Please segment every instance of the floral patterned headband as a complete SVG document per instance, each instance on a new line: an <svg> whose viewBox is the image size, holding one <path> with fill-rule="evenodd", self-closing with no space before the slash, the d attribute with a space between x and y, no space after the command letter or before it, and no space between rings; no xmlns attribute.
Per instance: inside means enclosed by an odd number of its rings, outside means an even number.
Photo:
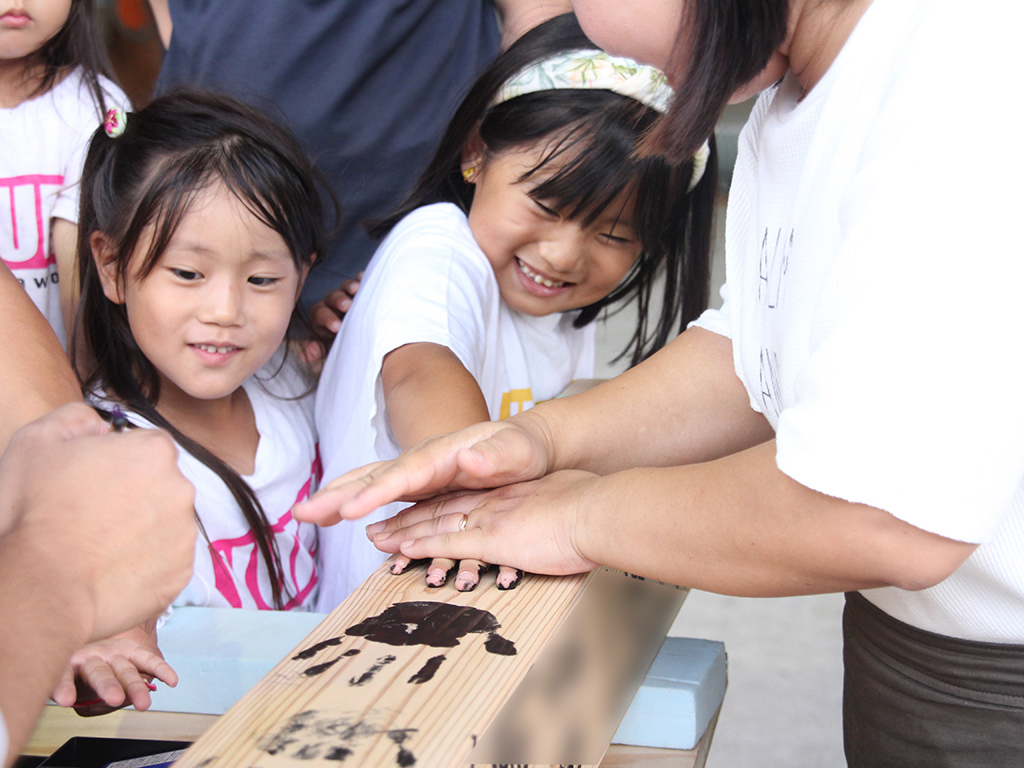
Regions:
<svg viewBox="0 0 1024 768"><path fill-rule="evenodd" d="M555 55L532 64L505 82L491 102L490 107L525 94L547 90L568 89L609 90L633 99L663 114L667 111L674 95L663 72L625 57L616 57L597 49L583 49ZM687 191L692 191L703 175L710 153L710 146L706 141L693 158L693 176Z"/></svg>
<svg viewBox="0 0 1024 768"><path fill-rule="evenodd" d="M534 63L506 81L492 101L491 106L528 93L558 89L597 89L610 90L638 101L662 113L666 112L674 94L662 71L640 64L632 59L612 56L599 49L564 52Z"/></svg>

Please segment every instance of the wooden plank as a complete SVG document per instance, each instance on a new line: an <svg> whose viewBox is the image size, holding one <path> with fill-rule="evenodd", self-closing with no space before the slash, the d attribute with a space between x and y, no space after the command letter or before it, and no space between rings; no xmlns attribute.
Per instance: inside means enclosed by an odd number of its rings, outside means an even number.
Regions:
<svg viewBox="0 0 1024 768"><path fill-rule="evenodd" d="M470 593L458 593L452 585L432 590L424 585L422 567L396 577L388 572L386 563L226 714L176 764L181 768L281 768L288 766L339 768L339 763L363 766L464 766L475 746L546 649L563 647L555 640L562 628L570 635L599 633L593 617L612 615L614 624L635 630L647 660L638 665L634 652L622 653L621 633L610 633L604 648L619 658L588 661L581 678L632 679L634 667L642 666L634 686L623 698L626 706L684 598L685 591L635 579L607 569L570 577L527 576L516 590L503 592L487 584ZM631 613L640 608L664 624L659 634ZM617 724L617 718L592 764L598 764ZM616 617L623 604L634 607Z"/></svg>

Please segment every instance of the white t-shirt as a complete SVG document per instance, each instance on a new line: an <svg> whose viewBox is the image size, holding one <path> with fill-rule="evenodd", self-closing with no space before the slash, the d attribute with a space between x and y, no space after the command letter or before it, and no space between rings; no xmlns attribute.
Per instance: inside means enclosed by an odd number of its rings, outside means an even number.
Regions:
<svg viewBox="0 0 1024 768"><path fill-rule="evenodd" d="M317 526L292 519L291 507L315 491L321 474L313 421L313 394L293 399L309 387L289 363L271 378L279 360L277 356L259 373L242 384L253 408L259 438L253 474L241 476L254 491L272 527L285 578L282 593L285 609L312 610L317 590ZM207 537L200 533L196 545L194 574L189 584L172 604L176 606L190 605L227 608L273 609L270 575L240 507L219 477L186 450L179 449L178 467L195 488L195 508ZM138 426L151 427L151 423L135 413L128 413L129 420Z"/></svg>
<svg viewBox="0 0 1024 768"><path fill-rule="evenodd" d="M804 99L793 75L761 97L742 135L727 215L727 280L722 311L705 313L697 324L732 337L736 371L750 394L752 407L765 415L777 432L777 466L799 483L832 496L881 508L921 529L982 546L941 585L915 593L891 588L865 591L865 597L905 623L945 635L984 641L1024 643L1024 397L1020 392L1024 362L1024 258L1018 233L1023 197L1018 188L1024 173L1022 142L1000 133L1018 124L1016 100L1021 5L986 1L969 9L951 0L875 0L821 82Z"/></svg>
<svg viewBox="0 0 1024 768"><path fill-rule="evenodd" d="M50 323L63 345L66 337L60 306L57 266L50 240L52 222L55 217L78 223L79 184L89 139L104 117L84 79L81 69L76 69L48 92L12 108L0 108L0 135L3 145L0 154L0 256ZM100 77L107 107L127 108L128 100L125 94L108 79Z"/></svg>
<svg viewBox="0 0 1024 768"><path fill-rule="evenodd" d="M408 343L432 342L452 350L481 387L492 420L503 419L559 394L572 380L594 375L594 327L572 328L573 313L531 317L512 311L502 302L493 270L472 236L465 214L453 204L441 203L414 210L393 229L372 258L351 309L327 359L317 394L316 421L327 480L370 462L394 458L401 452L386 421L380 372L385 354ZM345 521L320 531L322 588L318 609L323 612L333 609L386 558L368 542L363 529L368 523L391 516L405 505L392 503L357 521Z"/></svg>

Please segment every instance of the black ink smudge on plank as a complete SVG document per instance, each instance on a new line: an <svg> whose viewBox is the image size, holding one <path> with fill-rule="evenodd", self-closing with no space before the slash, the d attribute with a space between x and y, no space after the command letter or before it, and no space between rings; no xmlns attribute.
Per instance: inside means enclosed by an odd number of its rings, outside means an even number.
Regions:
<svg viewBox="0 0 1024 768"><path fill-rule="evenodd" d="M389 655L378 659L378 662L372 666L358 678L353 677L349 681L349 686L361 686L370 682L383 667L395 661L397 657Z"/></svg>
<svg viewBox="0 0 1024 768"><path fill-rule="evenodd" d="M342 637L335 637L323 641L312 646L304 650L292 657L292 660L307 660L312 658L321 651L329 647L340 645L344 638Z"/></svg>
<svg viewBox="0 0 1024 768"><path fill-rule="evenodd" d="M369 640L395 646L423 645L432 647L447 648L458 646L461 638L473 633L488 633L488 640L485 646L488 651L502 655L516 655L515 643L500 636L496 631L502 627L492 613L477 608L431 601L413 601L394 604L379 615L367 618L346 630L346 635L365 637Z"/></svg>
<svg viewBox="0 0 1024 768"><path fill-rule="evenodd" d="M396 759L396 763L404 768L408 768L416 764L416 759L412 752L405 748L404 743L416 729L396 729L387 731L387 735L395 744L399 750Z"/></svg>
<svg viewBox="0 0 1024 768"><path fill-rule="evenodd" d="M516 655L517 651L513 642L491 631L485 644L485 649L491 653L501 655L511 656Z"/></svg>
<svg viewBox="0 0 1024 768"><path fill-rule="evenodd" d="M446 655L442 654L433 657L428 660L407 682L411 684L421 684L427 682L432 679L440 666L446 659Z"/></svg>
<svg viewBox="0 0 1024 768"><path fill-rule="evenodd" d="M339 657L329 661L310 667L302 672L306 677L313 677L321 674L329 669L339 661L342 659Z"/></svg>
<svg viewBox="0 0 1024 768"><path fill-rule="evenodd" d="M343 761L352 755L352 750L343 746L337 746L329 749L325 757L326 760L339 761Z"/></svg>

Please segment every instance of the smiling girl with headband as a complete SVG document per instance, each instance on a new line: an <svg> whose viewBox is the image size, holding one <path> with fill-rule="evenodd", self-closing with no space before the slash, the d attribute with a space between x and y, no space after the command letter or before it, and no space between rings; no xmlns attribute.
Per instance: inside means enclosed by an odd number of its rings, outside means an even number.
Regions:
<svg viewBox="0 0 1024 768"><path fill-rule="evenodd" d="M503 419L559 394L572 380L591 377L594 370L594 321L603 310L636 301L639 319L627 352L634 364L658 349L707 305L709 248L715 180L714 157L707 145L692 162L674 165L655 157L638 158L637 149L671 102L672 94L661 71L598 51L569 14L537 27L504 53L473 87L453 117L435 157L404 204L373 230L385 238L371 263L326 364L320 384L316 413L326 477L331 478L369 462L392 458L420 440L483 421ZM359 523L347 521L321 532L321 611L331 610L384 559L364 536L363 525L396 512L394 505ZM483 565L464 562L455 581L457 589L473 589ZM427 584L441 586L455 563L439 560L428 569ZM511 568L498 573L499 587L510 588L520 578ZM651 304L661 304L651 328L646 323ZM655 278L661 276L664 284L656 298ZM322 525L337 522L336 516L317 519Z"/></svg>

